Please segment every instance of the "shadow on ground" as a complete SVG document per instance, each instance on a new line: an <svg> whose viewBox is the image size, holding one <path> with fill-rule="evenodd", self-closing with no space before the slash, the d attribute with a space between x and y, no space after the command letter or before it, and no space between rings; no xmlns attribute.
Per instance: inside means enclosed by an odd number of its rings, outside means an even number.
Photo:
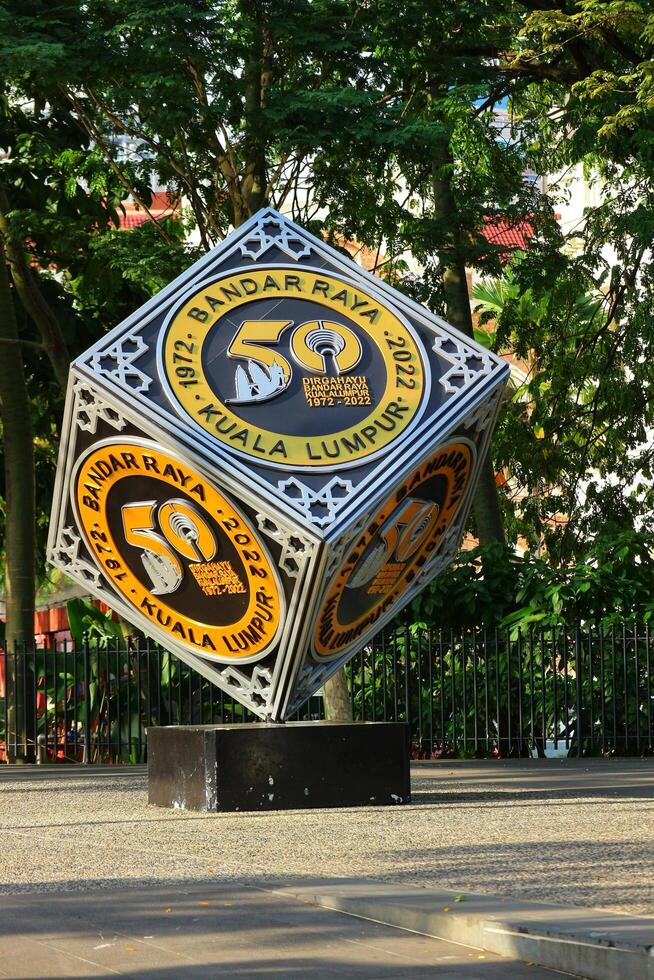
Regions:
<svg viewBox="0 0 654 980"><path fill-rule="evenodd" d="M49 978L123 976L164 980L195 980L199 978L281 978L323 980L410 980L450 980L538 980L554 976L549 972L467 948L329 911L260 888L237 883L205 882L145 888L140 884L131 889L75 894L8 896L3 900L3 930L0 939L0 976L45 980Z"/></svg>

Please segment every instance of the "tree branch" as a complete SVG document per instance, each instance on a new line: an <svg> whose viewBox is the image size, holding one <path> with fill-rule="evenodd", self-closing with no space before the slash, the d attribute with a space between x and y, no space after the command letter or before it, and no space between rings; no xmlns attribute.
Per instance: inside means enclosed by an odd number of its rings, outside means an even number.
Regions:
<svg viewBox="0 0 654 980"><path fill-rule="evenodd" d="M173 246L174 242L150 210L114 159L95 125L84 111L79 101L64 87L60 87L60 91L73 107L84 130L93 142L97 145L120 182L139 207L142 208L156 227L159 234L168 245Z"/></svg>
<svg viewBox="0 0 654 980"><path fill-rule="evenodd" d="M25 339L19 339L0 337L0 344L12 344L31 347L40 350L44 350L44 346L42 343Z"/></svg>

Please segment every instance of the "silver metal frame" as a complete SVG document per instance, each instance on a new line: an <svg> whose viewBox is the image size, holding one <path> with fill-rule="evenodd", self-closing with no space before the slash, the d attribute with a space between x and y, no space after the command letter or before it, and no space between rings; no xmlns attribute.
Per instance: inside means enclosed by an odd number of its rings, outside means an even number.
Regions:
<svg viewBox="0 0 654 980"><path fill-rule="evenodd" d="M175 439L181 441L193 451L205 452L209 463L220 457L242 475L243 483L278 498L297 511L297 519L308 528L315 527L292 497L285 495L278 484L263 479L247 465L253 461L213 438L205 429L183 415L169 395L169 407L166 411L148 400L147 393L118 385L111 378L97 376L90 370L93 359L128 334L136 334L168 304L178 305L178 291L183 290L182 301L204 282L212 281L223 274L242 274L253 267L240 264L229 270L213 269L233 255L257 228L270 220L278 222L295 238L304 242L307 248L323 261L322 266L309 268L329 268L330 274L355 282L361 280L369 292L387 305L406 323L401 309L406 309L439 340L451 340L489 365L489 369L449 398L437 412L426 415L407 429L391 447L386 447L377 458L379 466L356 484L356 503L360 506L395 474L402 465L404 451L415 440L411 455L433 440L433 429L437 424L444 427L459 416L464 406L472 410L485 400L489 392L509 376L509 367L505 362L436 316L375 277L269 207L252 218L90 349L75 362L76 367L107 387L114 396L140 402L144 411ZM354 517L348 502L341 502L334 512L328 531L329 535L337 535ZM292 468L300 483L302 471L317 475L317 470L298 466ZM163 333L174 310L169 310L162 328ZM159 377L162 387L168 395L165 378ZM332 473L350 472L344 465ZM280 263L264 264L268 268L280 268ZM277 471L275 465L266 465L271 474ZM156 354L160 374L160 349ZM296 268L305 268L298 259Z"/></svg>
<svg viewBox="0 0 654 980"><path fill-rule="evenodd" d="M303 657L298 659L292 681L294 686L302 672L308 675L306 685L308 693L300 692L283 706L285 713L292 714L319 687L370 642L373 636L380 630L434 578L451 562L459 549L472 504L479 474L487 452L494 423L499 407L499 398L493 412L493 419L476 452L475 465L462 503L454 521L429 563L397 603L375 622L374 626L355 641L340 655L331 659L316 656L312 648L313 633L324 600L338 572L338 566L357 537L367 526L381 504L403 482L407 475L420 467L426 459L456 437L457 441L471 442L469 438L456 435L456 428L443 435L438 442L421 455L401 477L386 485L385 493L377 498L374 505L351 526L349 533L344 533L333 547L325 551L319 573L322 583L320 591L315 595L308 616L307 642ZM326 574L326 570L335 565L335 570Z"/></svg>
<svg viewBox="0 0 654 980"><path fill-rule="evenodd" d="M52 563L82 582L93 593L261 717L273 720L286 718L351 657L370 642L371 634L384 626L453 557L463 535L481 465L485 457L509 369L507 363L275 211L265 208L79 357L72 366L67 393L47 553ZM250 467L251 457L225 446L178 408L162 370L162 340L172 316L192 292L224 275L237 276L257 268L276 269L294 264L299 271L324 272L356 288L356 283L399 317L414 337L417 333L404 314L409 314L434 338L431 346L416 337L419 348L425 349L425 389L419 413L395 442L360 461L322 470L256 461L271 474L269 481ZM266 650L252 657L226 663L191 651L126 602L104 576L75 523L75 501L69 502L69 491L80 461L79 436L82 430L94 435L100 422L116 431L115 435L102 435L101 442L128 440L152 443L183 458L216 487L255 512L258 532L275 554L282 548L279 588L285 582L290 594L277 636ZM326 661L312 654L312 637L321 605L346 551L390 493L431 454L454 437L474 443L478 454L464 500L438 549L395 606L338 657ZM169 407L156 406L148 397L149 381L132 361L137 360L142 329L170 306L156 341L155 362ZM123 382L94 367L111 347L120 352L121 340L129 337L138 349L115 361ZM442 385L445 398L437 410L426 411L429 382ZM310 493L317 493L329 504L326 518L316 519L309 510ZM266 263L265 254L275 244L288 256L288 261ZM324 477L319 491L312 490L302 481L305 473ZM242 259L254 260L251 266L239 261L232 269L216 268L240 251ZM304 509L288 491L291 487L306 489ZM270 222L279 227L279 235L267 236L262 227ZM296 537L303 547L300 559L289 550ZM372 464L371 470L357 479L356 467ZM308 267L302 261L310 253L320 264ZM127 424L140 434L119 436ZM136 390L124 381L126 374L138 380ZM443 375L437 356L452 365ZM481 366L476 372L467 366L471 359ZM462 383L453 386L452 375Z"/></svg>

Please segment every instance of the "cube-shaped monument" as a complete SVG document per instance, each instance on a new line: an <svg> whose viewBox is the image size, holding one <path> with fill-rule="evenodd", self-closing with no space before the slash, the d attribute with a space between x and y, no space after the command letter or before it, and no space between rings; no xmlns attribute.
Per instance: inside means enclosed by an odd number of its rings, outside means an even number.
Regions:
<svg viewBox="0 0 654 980"><path fill-rule="evenodd" d="M451 560L458 549L509 369L507 363L278 213L265 208L72 363L49 540L49 561L264 719L284 720Z"/></svg>

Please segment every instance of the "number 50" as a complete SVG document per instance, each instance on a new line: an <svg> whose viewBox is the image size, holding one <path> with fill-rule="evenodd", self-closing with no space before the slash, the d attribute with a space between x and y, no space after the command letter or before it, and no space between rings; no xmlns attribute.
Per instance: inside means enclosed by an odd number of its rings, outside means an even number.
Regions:
<svg viewBox="0 0 654 980"><path fill-rule="evenodd" d="M157 501L140 501L124 505L121 510L125 540L135 547L143 548L145 552L158 557L167 567L171 574L171 579L167 586L158 581L152 590L153 594L164 594L175 591L183 578L183 568L178 555L194 562L209 561L214 557L217 547L213 532L204 519L188 502L182 499L171 499L157 507ZM154 529L158 525L162 533Z"/></svg>
<svg viewBox="0 0 654 980"><path fill-rule="evenodd" d="M293 332L289 344L294 361L313 373L327 373L329 364L332 359L337 373L342 374L352 370L361 358L361 345L354 332L342 324L331 321L313 320L297 326ZM270 348L278 345L285 330L293 325L293 320L245 320L235 334L228 348L228 355L233 358L253 360L269 369L276 365L281 369L286 385L291 380L291 365L285 357Z"/></svg>

